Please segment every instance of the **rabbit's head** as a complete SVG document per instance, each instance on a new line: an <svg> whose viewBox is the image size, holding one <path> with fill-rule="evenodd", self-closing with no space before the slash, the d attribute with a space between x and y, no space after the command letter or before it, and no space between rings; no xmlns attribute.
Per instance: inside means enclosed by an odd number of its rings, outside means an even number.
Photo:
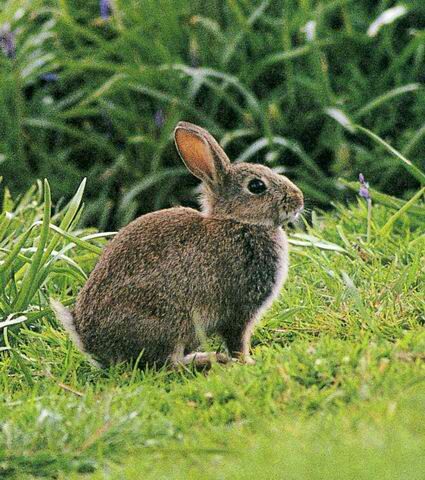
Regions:
<svg viewBox="0 0 425 480"><path fill-rule="evenodd" d="M274 172L268 167L258 164L241 163L231 164L227 156L216 140L205 130L195 125L185 122L179 122L174 132L176 147L183 161L189 170L197 177L203 181L203 212L209 216L222 216L249 223L268 226L279 226L286 221L294 219L303 208L303 195L299 188L287 178Z"/></svg>

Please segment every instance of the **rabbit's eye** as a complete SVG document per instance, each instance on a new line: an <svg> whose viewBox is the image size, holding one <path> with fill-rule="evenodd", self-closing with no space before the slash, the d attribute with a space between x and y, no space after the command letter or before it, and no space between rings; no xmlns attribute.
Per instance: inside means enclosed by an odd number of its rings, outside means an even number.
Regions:
<svg viewBox="0 0 425 480"><path fill-rule="evenodd" d="M248 184L248 190L252 193L258 195L265 192L267 188L265 183L261 180L256 178L256 179L251 180Z"/></svg>

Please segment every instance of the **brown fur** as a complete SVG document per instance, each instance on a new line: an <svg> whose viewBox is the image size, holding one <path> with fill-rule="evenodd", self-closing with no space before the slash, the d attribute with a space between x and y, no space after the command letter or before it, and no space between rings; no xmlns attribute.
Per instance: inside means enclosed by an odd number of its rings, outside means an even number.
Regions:
<svg viewBox="0 0 425 480"><path fill-rule="evenodd" d="M122 229L106 248L78 297L73 316L75 329L85 350L103 364L136 359L142 351L142 364L161 365L168 361L178 362L199 347L201 333L208 335L216 333L222 336L231 354L248 358L251 333L255 321L276 295L285 278L288 264L286 236L280 227L283 221L300 210L303 202L300 190L286 178L261 165L239 164L231 165L225 154L208 132L194 125L182 122L176 127L176 145L188 168L204 182L203 212L181 207L154 212L138 218ZM261 178L267 185L267 191L259 196L248 192L247 185L252 178Z"/></svg>

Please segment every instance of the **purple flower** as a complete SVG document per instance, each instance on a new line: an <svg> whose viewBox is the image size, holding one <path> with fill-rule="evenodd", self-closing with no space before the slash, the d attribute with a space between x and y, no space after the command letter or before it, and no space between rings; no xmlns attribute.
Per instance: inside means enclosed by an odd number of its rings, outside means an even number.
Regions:
<svg viewBox="0 0 425 480"><path fill-rule="evenodd" d="M15 58L16 54L15 35L11 30L9 24L5 24L0 31L0 45L1 49L6 56L11 59Z"/></svg>
<svg viewBox="0 0 425 480"><path fill-rule="evenodd" d="M163 111L161 108L157 110L154 115L154 122L157 128L162 128L165 122L165 116Z"/></svg>
<svg viewBox="0 0 425 480"><path fill-rule="evenodd" d="M369 191L369 184L366 182L364 177L362 173L360 173L359 176L360 187L359 190L359 196L369 201L371 198Z"/></svg>
<svg viewBox="0 0 425 480"><path fill-rule="evenodd" d="M108 20L111 15L111 9L112 11L111 4L111 0L101 0L99 1L100 15L103 20Z"/></svg>

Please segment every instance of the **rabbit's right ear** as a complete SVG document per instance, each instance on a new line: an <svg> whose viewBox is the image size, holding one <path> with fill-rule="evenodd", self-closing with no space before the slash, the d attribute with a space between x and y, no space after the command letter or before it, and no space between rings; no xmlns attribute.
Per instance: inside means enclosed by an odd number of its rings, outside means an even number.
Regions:
<svg viewBox="0 0 425 480"><path fill-rule="evenodd" d="M215 184L220 183L230 166L230 162L227 156L216 140L205 130L193 124L186 122L179 122L175 130L174 135L176 147L183 161L187 167L195 176L209 184Z"/></svg>

